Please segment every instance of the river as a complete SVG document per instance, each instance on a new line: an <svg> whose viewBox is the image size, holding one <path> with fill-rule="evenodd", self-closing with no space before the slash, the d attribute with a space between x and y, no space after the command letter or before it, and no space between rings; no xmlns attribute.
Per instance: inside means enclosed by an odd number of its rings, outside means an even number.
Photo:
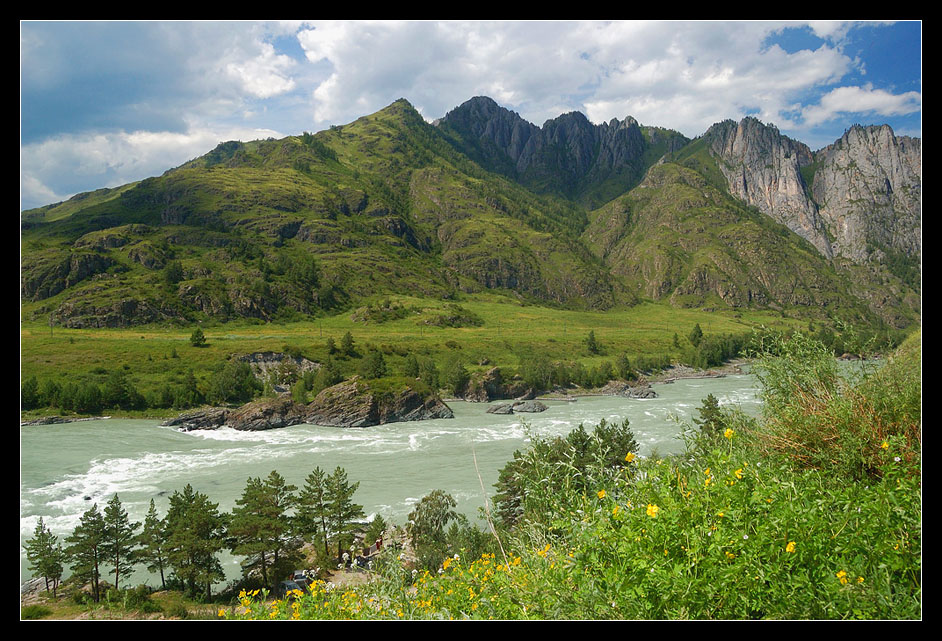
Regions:
<svg viewBox="0 0 942 641"><path fill-rule="evenodd" d="M706 395L712 394L724 405L733 405L753 414L759 407L757 381L749 374L739 374L718 378L681 379L669 384L655 384L658 398L641 400L605 396L581 397L574 401L544 401L549 409L539 414L487 415L488 403L450 402L456 418L390 424L357 430L304 425L258 432L240 432L230 429L184 432L159 425L159 421L114 419L21 427L21 481L20 502L21 580L30 578L22 544L31 537L40 516L60 541L70 534L84 512L96 502L100 510L116 492L132 521L142 521L153 498L161 516L166 513L170 494L188 484L219 504L220 511L231 511L250 477L265 477L274 469L298 488L317 465L329 473L339 465L360 485L354 498L369 515L380 513L387 522L404 523L415 502L433 490L441 489L455 497L459 510L475 520L486 496L491 500L499 471L516 451L527 448L528 432L542 436L564 435L582 423L589 431L602 419L612 422L628 418L642 454L682 452L681 420L689 424ZM239 576L238 559L227 556L222 559L229 579ZM156 581L140 572L128 584Z"/></svg>

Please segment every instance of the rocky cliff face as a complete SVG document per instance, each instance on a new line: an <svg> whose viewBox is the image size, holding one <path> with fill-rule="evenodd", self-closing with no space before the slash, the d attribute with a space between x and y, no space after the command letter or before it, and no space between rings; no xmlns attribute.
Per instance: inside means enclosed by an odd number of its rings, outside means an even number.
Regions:
<svg viewBox="0 0 942 641"><path fill-rule="evenodd" d="M888 250L918 261L921 257L921 140L907 137L896 137L889 126L852 127L835 143L815 153L805 145L785 137L773 126L764 124L753 118L746 118L738 123L726 121L713 126L704 134L733 195L770 216L810 242L827 258L840 258L857 265L886 261Z"/></svg>
<svg viewBox="0 0 942 641"><path fill-rule="evenodd" d="M728 181L730 193L770 216L810 242L827 258L832 258L832 250L827 233L802 178L801 168L812 164L813 156L809 148L780 134L776 127L763 124L754 118L746 118L737 123L730 120L716 124L703 135L709 142L712 153L720 160L719 167Z"/></svg>
<svg viewBox="0 0 942 641"><path fill-rule="evenodd" d="M579 198L604 187L607 181L616 181L622 186L621 193L635 184L653 160L647 152L654 148L668 151L687 142L686 138L676 132L643 127L630 115L623 120L614 119L600 125L593 125L581 112L570 112L548 121L540 128L524 120L516 113L503 108L488 97L475 97L448 113L441 121L457 132L470 149L470 155L488 167L509 175L524 184L539 191L551 191L572 198Z"/></svg>
<svg viewBox="0 0 942 641"><path fill-rule="evenodd" d="M921 140L904 136L896 137L889 125L865 127L853 126L838 141L815 154L816 169L812 189L821 216L834 238L833 245L835 253L858 264L883 259L887 248L917 259L921 258Z"/></svg>

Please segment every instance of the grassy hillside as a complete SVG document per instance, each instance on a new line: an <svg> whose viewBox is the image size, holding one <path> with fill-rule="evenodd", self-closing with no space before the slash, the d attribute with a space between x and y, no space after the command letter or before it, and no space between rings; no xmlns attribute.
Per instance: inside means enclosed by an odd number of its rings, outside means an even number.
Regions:
<svg viewBox="0 0 942 641"><path fill-rule="evenodd" d="M640 298L670 301L675 306L785 309L817 319L842 318L852 323L875 323L874 314L851 294L851 286L812 246L754 209L747 207L716 187L712 158L691 156L678 163L665 163L652 168L639 187L590 214L591 222L583 237L611 270ZM687 165L697 166L701 171L695 171Z"/></svg>

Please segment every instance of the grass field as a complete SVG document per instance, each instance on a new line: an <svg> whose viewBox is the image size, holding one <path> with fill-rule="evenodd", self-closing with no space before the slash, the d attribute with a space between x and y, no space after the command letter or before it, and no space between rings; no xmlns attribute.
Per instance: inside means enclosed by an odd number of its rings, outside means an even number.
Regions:
<svg viewBox="0 0 942 641"><path fill-rule="evenodd" d="M245 322L202 325L208 344L198 349L188 341L195 327L144 327L120 329L63 329L25 321L21 326L21 380L55 378L61 382L85 380L102 382L110 371L123 368L142 394L168 381L179 382L190 369L201 380L233 354L292 349L317 362L326 359L328 337L339 344L344 333L350 332L360 355L372 347L383 350L393 372L409 353L427 356L438 362L457 352L470 371L492 367L516 368L525 354L539 354L551 360L581 361L587 368L625 353L630 361L642 355L665 355L676 360L682 353L673 343L677 333L682 348L687 345L686 336L699 323L705 335L749 333L754 327L806 327L806 323L768 312L730 311L713 312L649 303L618 311L598 312L570 311L522 304L499 295L478 295L456 302L395 296L390 302L407 310L404 317L383 322L354 320L353 311L303 322L256 324ZM481 321L477 326L445 327L429 324L456 305ZM603 348L596 354L590 353L583 342L591 330ZM356 358L339 360L345 374L353 374Z"/></svg>

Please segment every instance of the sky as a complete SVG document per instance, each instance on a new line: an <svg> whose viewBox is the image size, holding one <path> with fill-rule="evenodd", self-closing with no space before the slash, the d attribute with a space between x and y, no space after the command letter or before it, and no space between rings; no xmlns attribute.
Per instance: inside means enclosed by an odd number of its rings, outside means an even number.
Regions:
<svg viewBox="0 0 942 641"><path fill-rule="evenodd" d="M816 150L836 141L851 125L889 124L897 135L921 137L921 22L615 21L380 21L284 22L26 21L20 22L21 210L61 202L80 192L121 185L161 173L207 152L223 141L284 137L346 124L404 97L430 122L475 96L485 95L537 126L566 112L581 111L595 124L632 116L642 124L672 128L693 139L718 121L752 116Z"/></svg>

